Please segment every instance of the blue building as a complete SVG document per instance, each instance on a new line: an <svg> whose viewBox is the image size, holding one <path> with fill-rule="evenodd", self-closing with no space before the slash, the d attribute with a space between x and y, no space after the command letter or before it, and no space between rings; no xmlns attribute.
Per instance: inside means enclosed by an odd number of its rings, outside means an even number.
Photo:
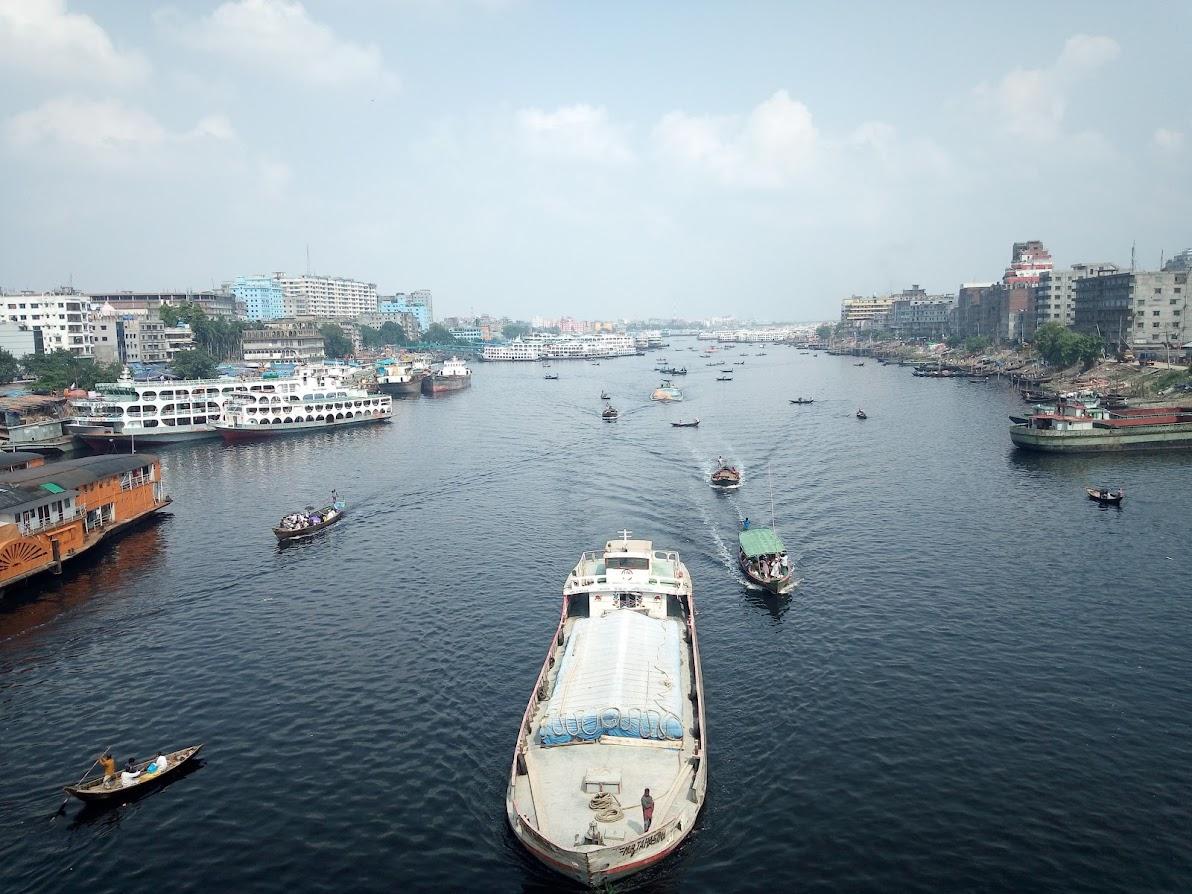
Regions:
<svg viewBox="0 0 1192 894"><path fill-rule="evenodd" d="M285 316L282 284L273 276L238 276L233 284L232 291L238 301L245 304L247 318L251 320L274 320Z"/></svg>
<svg viewBox="0 0 1192 894"><path fill-rule="evenodd" d="M398 293L392 296L385 296L378 302L378 312L383 313L409 313L417 319L421 332L425 333L433 321L433 316L430 292L424 290L408 294Z"/></svg>

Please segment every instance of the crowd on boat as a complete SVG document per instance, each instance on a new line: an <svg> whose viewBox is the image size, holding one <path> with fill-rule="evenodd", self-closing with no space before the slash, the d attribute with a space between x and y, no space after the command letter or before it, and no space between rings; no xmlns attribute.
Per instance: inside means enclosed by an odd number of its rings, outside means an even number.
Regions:
<svg viewBox="0 0 1192 894"><path fill-rule="evenodd" d="M338 505L338 495L333 491L331 505L321 510L316 510L310 507L300 512L292 513L282 518L278 526L279 530L288 531L302 530L331 522L342 512L342 508Z"/></svg>
<svg viewBox="0 0 1192 894"><path fill-rule="evenodd" d="M170 764L166 754L160 754L152 760L142 769L138 771L135 757L128 758L125 767L118 771L116 761L111 751L107 751L98 760L103 773L103 785L105 789L113 787L117 781L124 787L135 785L161 773L168 769Z"/></svg>

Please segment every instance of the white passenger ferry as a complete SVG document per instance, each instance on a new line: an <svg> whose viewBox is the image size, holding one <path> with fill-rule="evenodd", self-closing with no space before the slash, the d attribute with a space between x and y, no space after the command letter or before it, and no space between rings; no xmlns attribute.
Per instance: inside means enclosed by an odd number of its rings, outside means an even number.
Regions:
<svg viewBox="0 0 1192 894"><path fill-rule="evenodd" d="M275 381L272 391L243 391L230 395L215 425L216 432L227 441L252 439L300 431L316 430L372 422L387 421L392 418L392 397L373 393L345 384L357 371L337 367L311 366L297 369L293 378Z"/></svg>
<svg viewBox="0 0 1192 894"><path fill-rule="evenodd" d="M134 382L126 369L118 382L97 384L93 396L70 400L71 416L65 430L96 449L104 450L138 441L147 444L165 444L219 436L213 427L228 398L237 391L273 393L279 380L246 381L227 377L216 379Z"/></svg>
<svg viewBox="0 0 1192 894"><path fill-rule="evenodd" d="M689 834L704 802L708 775L702 685L691 578L675 550L655 550L649 540L630 540L627 531L599 552L585 552L566 580L560 622L519 729L507 794L507 817L517 838L543 863L589 886L624 877L664 858Z"/></svg>

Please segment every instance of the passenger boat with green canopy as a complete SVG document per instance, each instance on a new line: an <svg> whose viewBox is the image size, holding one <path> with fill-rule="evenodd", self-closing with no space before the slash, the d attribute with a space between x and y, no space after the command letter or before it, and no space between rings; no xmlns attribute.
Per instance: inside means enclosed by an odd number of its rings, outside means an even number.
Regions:
<svg viewBox="0 0 1192 894"><path fill-rule="evenodd" d="M793 570L784 545L776 532L769 528L746 528L739 533L739 565L749 582L772 593L779 595L789 593L794 587Z"/></svg>

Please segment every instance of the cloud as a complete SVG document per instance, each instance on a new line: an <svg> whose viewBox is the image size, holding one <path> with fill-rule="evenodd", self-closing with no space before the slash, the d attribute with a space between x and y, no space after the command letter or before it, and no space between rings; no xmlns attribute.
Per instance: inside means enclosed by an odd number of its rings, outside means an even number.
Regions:
<svg viewBox="0 0 1192 894"><path fill-rule="evenodd" d="M523 148L537 156L610 165L625 164L634 161L634 154L630 148L624 130L611 120L605 108L580 104L558 108L553 113L534 108L519 110L516 117L519 134Z"/></svg>
<svg viewBox="0 0 1192 894"><path fill-rule="evenodd" d="M1185 136L1182 131L1161 127L1153 133L1152 142L1155 148L1168 153L1178 153L1184 148Z"/></svg>
<svg viewBox="0 0 1192 894"><path fill-rule="evenodd" d="M187 44L206 51L223 55L242 64L263 70L277 76L316 86L335 87L356 84L372 85L387 90L397 89L398 77L386 68L381 52L375 44L359 44L340 38L327 26L312 19L302 4L296 0L229 0L198 21L186 21L174 10L160 11L155 17L159 25L173 31Z"/></svg>
<svg viewBox="0 0 1192 894"><path fill-rule="evenodd" d="M92 100L64 97L51 100L34 109L17 114L4 123L4 135L9 145L18 150L53 148L84 151L89 157L99 160L117 160L172 144L206 140L235 141L235 133L228 119L218 115L203 117L190 131L172 132L144 110L127 106L116 100Z"/></svg>
<svg viewBox="0 0 1192 894"><path fill-rule="evenodd" d="M979 100L991 106L997 115L1004 130L1011 135L1041 142L1050 142L1060 138L1069 95L1076 86L1100 68L1120 56L1120 47L1112 38L1080 34L1069 38L1054 63L1046 68L1016 69L1007 73L997 85L981 84L974 91Z"/></svg>
<svg viewBox="0 0 1192 894"><path fill-rule="evenodd" d="M0 64L40 76L62 79L84 78L119 84L142 81L150 71L149 63L139 53L118 51L104 29L87 15L66 12L64 0L0 0Z"/></svg>
<svg viewBox="0 0 1192 894"><path fill-rule="evenodd" d="M791 184L808 174L816 162L819 136L810 111L804 104L791 98L786 90L779 90L752 110L746 118L697 116L681 111L670 112L659 121L653 132L653 144L662 159L711 176L725 184L762 188L780 188Z"/></svg>

